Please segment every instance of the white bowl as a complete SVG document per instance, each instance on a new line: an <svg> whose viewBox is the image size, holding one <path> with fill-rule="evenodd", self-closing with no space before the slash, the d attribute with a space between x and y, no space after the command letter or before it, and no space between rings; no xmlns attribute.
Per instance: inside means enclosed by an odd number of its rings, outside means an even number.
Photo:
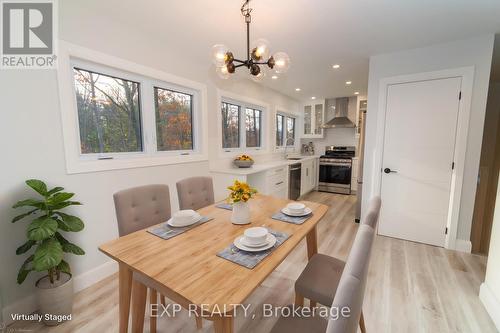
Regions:
<svg viewBox="0 0 500 333"><path fill-rule="evenodd" d="M300 214L303 213L306 207L304 204L296 202L297 203L291 203L287 205L287 210L292 213L296 214Z"/></svg>
<svg viewBox="0 0 500 333"><path fill-rule="evenodd" d="M185 224L190 222L199 214L193 210L181 210L173 214L172 219L172 223L175 224Z"/></svg>
<svg viewBox="0 0 500 333"><path fill-rule="evenodd" d="M269 233L267 229L263 227L251 227L253 228L249 228L244 231L245 242L248 244L253 245L259 245L265 243L267 238L268 233Z"/></svg>

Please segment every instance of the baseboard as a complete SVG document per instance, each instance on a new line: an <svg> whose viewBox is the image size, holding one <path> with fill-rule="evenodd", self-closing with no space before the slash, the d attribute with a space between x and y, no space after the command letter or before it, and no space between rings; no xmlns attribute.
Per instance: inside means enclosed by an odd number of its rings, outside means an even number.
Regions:
<svg viewBox="0 0 500 333"><path fill-rule="evenodd" d="M455 243L455 250L462 252L471 253L472 248L472 244L470 240L465 240L457 239Z"/></svg>
<svg viewBox="0 0 500 333"><path fill-rule="evenodd" d="M479 297L483 304L485 308L495 325L500 332L500 300L496 298L489 287L486 283L481 283Z"/></svg>
<svg viewBox="0 0 500 333"><path fill-rule="evenodd" d="M118 271L118 265L116 261L112 260L105 263L91 270L86 272L79 275L74 278L74 286L75 292L80 291L92 285L113 274Z"/></svg>
<svg viewBox="0 0 500 333"><path fill-rule="evenodd" d="M118 264L114 261L109 261L91 270L74 277L74 293L78 292L96 283L118 271ZM37 309L37 305L36 294L32 294L4 307L2 313L5 326L13 322L11 315L15 313L24 314L29 314L35 312ZM0 322L0 329L2 326Z"/></svg>

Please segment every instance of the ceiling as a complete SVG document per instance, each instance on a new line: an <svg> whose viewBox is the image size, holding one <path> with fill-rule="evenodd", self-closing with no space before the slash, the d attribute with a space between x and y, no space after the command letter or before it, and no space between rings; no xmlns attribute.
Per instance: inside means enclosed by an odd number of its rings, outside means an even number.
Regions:
<svg viewBox="0 0 500 333"><path fill-rule="evenodd" d="M306 100L314 96L318 98L349 96L358 90L362 96L367 92L369 56L466 38L488 33L500 32L500 1L496 0L335 0L251 0L252 9L251 41L263 37L270 41L272 51L286 51L290 56L292 63L289 72L272 81L269 74L262 84L298 100ZM212 45L218 43L226 44L236 56L242 58L245 53L245 25L239 10L243 1L229 0L141 0L85 0L85 9L104 15L109 20L117 20L125 24L134 23L135 28L155 36L160 43L167 43L182 56L208 68L212 66L210 55ZM333 63L342 65L337 71L332 68ZM352 86L346 86L345 81L352 81ZM234 79L242 79L247 76L241 75ZM302 88L299 93L294 88Z"/></svg>

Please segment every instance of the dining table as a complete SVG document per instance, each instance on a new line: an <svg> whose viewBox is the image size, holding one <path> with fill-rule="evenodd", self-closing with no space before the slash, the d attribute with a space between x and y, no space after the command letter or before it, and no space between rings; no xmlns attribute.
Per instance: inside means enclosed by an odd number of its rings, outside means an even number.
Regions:
<svg viewBox="0 0 500 333"><path fill-rule="evenodd" d="M147 228L110 241L100 246L99 250L119 263L119 332L124 333L128 331L130 312L132 316L131 325L132 332L143 332L147 292L144 280L160 293L186 309L195 307L198 315L213 322L215 333L233 333L235 306L244 303L249 296L306 237L308 259L318 252L317 225L328 210L328 206L317 202L300 201L312 210L311 216L301 224L295 224L273 219L272 216L293 201L272 196L258 194L248 202L250 210L250 223L245 225L236 225L231 222L231 210L220 208L215 204L202 208L196 211L201 215L212 219L170 239L163 239L149 232ZM268 229L288 234L288 238L252 269L240 265L216 255L233 244L235 238L242 235L245 229L262 225Z"/></svg>

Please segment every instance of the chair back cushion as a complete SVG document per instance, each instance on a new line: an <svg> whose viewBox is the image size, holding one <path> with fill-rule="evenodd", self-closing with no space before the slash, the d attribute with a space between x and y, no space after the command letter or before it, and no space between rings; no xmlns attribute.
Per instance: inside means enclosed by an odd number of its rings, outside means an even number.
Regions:
<svg viewBox="0 0 500 333"><path fill-rule="evenodd" d="M342 313L343 309L349 309L349 314L345 316L340 315L336 318L330 317L327 329L327 333L356 333L359 323L368 271L369 264L375 231L369 225L360 225L350 252L343 272L332 304L332 308L337 310L332 313Z"/></svg>
<svg viewBox="0 0 500 333"><path fill-rule="evenodd" d="M211 177L190 177L192 178L187 178L180 181L176 184L179 202L179 206L181 210L188 209L198 210L199 209L210 205L214 203L214 197L213 182Z"/></svg>
<svg viewBox="0 0 500 333"><path fill-rule="evenodd" d="M123 236L128 234L168 220L171 216L171 210L169 188L167 185L157 184L131 188L120 191L113 195L119 231L119 235Z"/></svg>
<svg viewBox="0 0 500 333"><path fill-rule="evenodd" d="M376 196L371 199L369 203L368 213L367 214L362 222L362 224L364 224L368 225L374 229L376 229L376 225L377 225L380 213L381 204L381 200L379 196Z"/></svg>

